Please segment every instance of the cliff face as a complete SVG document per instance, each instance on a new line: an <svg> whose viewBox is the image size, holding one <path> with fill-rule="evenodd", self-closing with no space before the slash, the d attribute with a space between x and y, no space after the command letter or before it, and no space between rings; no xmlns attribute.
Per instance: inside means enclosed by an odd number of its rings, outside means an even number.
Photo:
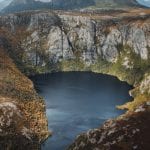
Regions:
<svg viewBox="0 0 150 150"><path fill-rule="evenodd" d="M73 13L57 12L58 16L52 13L46 12L29 13L8 15L0 18L1 33L1 37L6 44L10 46L9 51L14 58L18 52L19 56L16 60L20 66L24 66L24 71L26 72L30 70L30 73L42 73L63 70L92 70L98 72L110 73L118 76L125 80L129 80L130 84L136 83L136 81L127 79L129 78L123 75L131 73L134 78L138 78L137 80L140 80L143 74L142 70L144 65L144 71L146 71L149 66L149 58L150 36L149 31L150 29L149 10L134 10L130 12L115 13L111 15L91 14L82 13L80 14ZM136 73L137 69L142 69L136 77ZM120 72L118 67L122 68ZM10 49L14 48L15 52ZM67 63L68 61L73 63ZM105 67L106 64L109 67Z"/></svg>
<svg viewBox="0 0 150 150"><path fill-rule="evenodd" d="M70 12L56 11L56 14L51 12L39 12L16 14L12 14L0 17L0 41L9 54L23 73L29 74L50 72L55 71L91 71L101 73L105 73L117 76L119 78L135 86L135 88L130 92L135 100L119 108L126 108L130 111L125 116L118 121L115 121L115 126L116 132L113 132L106 140L114 138L119 138L124 128L118 128L120 122L127 126L129 125L133 127L138 119L142 122L142 116L145 116L145 124L143 120L142 126L138 128L138 131L142 129L145 125L149 123L148 117L149 113L149 107L150 89L149 85L150 81L150 32L150 10L139 9L141 10L129 10L129 12L117 12L107 15L99 14ZM103 141L96 143L101 139L96 139L95 143L92 139L87 136L93 137L93 133L98 137L103 135L105 130L111 128L112 122L109 123L107 128L102 129L98 132L94 130L89 134L85 134L77 139L71 149L79 149L96 148L103 144L103 148L108 150L108 147L112 148L111 145L118 144L117 142L103 143ZM131 138L133 134L127 134L126 139L133 141ZM134 128L126 128L127 133L130 133ZM126 141L120 140L119 143L123 143ZM143 138L150 135L143 135ZM125 120L130 120L129 122L125 122ZM130 144L130 146L138 146ZM149 129L146 127L145 131Z"/></svg>
<svg viewBox="0 0 150 150"><path fill-rule="evenodd" d="M121 47L124 48L126 45L132 48L133 53L139 55L141 59L146 60L148 59L148 52L149 42L150 38L147 31L149 30L149 18L147 17L138 17L132 20L132 17L130 18L121 19L113 18L101 20L87 17L78 16L60 15L60 17L63 21L62 36L64 37L59 36L57 37L52 37L53 36L53 32L57 31L59 35L61 35L61 30L56 27L50 31L49 36L54 40L48 39L50 44L49 49L50 52L54 51L54 50L51 43L58 41L59 44L63 43L65 44L60 46L64 51L62 55L62 57L66 57L65 52L66 48L67 49L73 52L78 51L80 51L81 56L80 56L83 61L85 61L85 63L90 65L91 63L96 61L98 57L101 57L107 61L112 63L117 61L120 51L122 50ZM61 38L59 39L61 40L55 39L59 37ZM57 49L61 49L58 46ZM61 39L62 39L64 40L62 42ZM60 61L58 60L56 59L56 61ZM73 58L73 53L72 56Z"/></svg>

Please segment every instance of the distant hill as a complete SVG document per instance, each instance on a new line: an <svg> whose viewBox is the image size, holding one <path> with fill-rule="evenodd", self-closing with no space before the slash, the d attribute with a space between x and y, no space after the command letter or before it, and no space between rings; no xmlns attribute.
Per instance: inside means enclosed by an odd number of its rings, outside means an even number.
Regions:
<svg viewBox="0 0 150 150"><path fill-rule="evenodd" d="M66 9L64 10L73 9L92 8L94 9L97 8L118 8L135 7L141 7L141 5L135 0L54 0L50 2L45 2L34 0L12 0L12 2L6 7L2 10L2 12L7 13L11 12L15 12L27 10L44 9Z"/></svg>
<svg viewBox="0 0 150 150"><path fill-rule="evenodd" d="M17 12L18 12L26 10L33 10L45 8L46 9L50 8L51 3L44 3L39 1L29 0L12 0L12 2L0 12L4 13Z"/></svg>
<svg viewBox="0 0 150 150"><path fill-rule="evenodd" d="M5 1L0 2L0 11L10 4L12 0L3 0Z"/></svg>
<svg viewBox="0 0 150 150"><path fill-rule="evenodd" d="M141 7L141 5L135 0L94 0L95 2L95 3L94 7L101 8L118 8L133 7Z"/></svg>

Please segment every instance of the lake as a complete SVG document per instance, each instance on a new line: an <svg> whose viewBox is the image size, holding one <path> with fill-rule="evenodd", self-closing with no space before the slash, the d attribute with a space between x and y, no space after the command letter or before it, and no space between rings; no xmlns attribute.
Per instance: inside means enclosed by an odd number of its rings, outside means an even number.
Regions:
<svg viewBox="0 0 150 150"><path fill-rule="evenodd" d="M113 118L123 113L123 111L116 109L116 105L121 105L132 99L129 95L129 90L133 88L125 82L120 81L116 78L108 75L99 74L87 72L67 72L65 73L55 73L43 75L38 75L31 78L34 83L37 90L39 94L45 98L46 104L47 109L46 110L49 126L49 130L53 131L53 136L48 139L42 146L42 150L64 150L71 144L78 134L85 132L92 128L96 128L101 126L107 119Z"/></svg>

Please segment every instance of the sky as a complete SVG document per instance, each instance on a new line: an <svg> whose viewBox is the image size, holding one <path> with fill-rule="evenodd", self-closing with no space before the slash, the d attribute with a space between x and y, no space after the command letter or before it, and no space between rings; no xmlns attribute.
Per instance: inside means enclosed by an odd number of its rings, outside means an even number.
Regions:
<svg viewBox="0 0 150 150"><path fill-rule="evenodd" d="M136 0L139 2L142 4L143 4L150 7L150 0Z"/></svg>
<svg viewBox="0 0 150 150"><path fill-rule="evenodd" d="M150 7L150 0L136 0L139 2L145 5ZM47 2L48 1L52 1L50 0L38 0L40 1ZM6 0L0 0L0 2L4 1Z"/></svg>

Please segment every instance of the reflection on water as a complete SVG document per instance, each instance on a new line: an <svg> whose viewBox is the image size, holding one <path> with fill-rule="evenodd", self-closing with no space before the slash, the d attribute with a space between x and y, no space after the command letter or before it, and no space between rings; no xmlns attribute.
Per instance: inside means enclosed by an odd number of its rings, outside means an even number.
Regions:
<svg viewBox="0 0 150 150"><path fill-rule="evenodd" d="M47 115L49 123L49 129L53 132L53 136L44 143L42 147L43 150L65 150L69 144L73 143L72 142L78 134L86 131L91 128L95 128L98 127L107 119L115 117L121 114L123 112L116 109L114 106L122 104L131 99L128 93L128 91L132 88L124 82L119 81L118 79L111 76L99 74L84 72L72 72L68 73L55 73L47 75L39 75L32 78L39 93L41 95L45 98L46 102L47 110Z"/></svg>

